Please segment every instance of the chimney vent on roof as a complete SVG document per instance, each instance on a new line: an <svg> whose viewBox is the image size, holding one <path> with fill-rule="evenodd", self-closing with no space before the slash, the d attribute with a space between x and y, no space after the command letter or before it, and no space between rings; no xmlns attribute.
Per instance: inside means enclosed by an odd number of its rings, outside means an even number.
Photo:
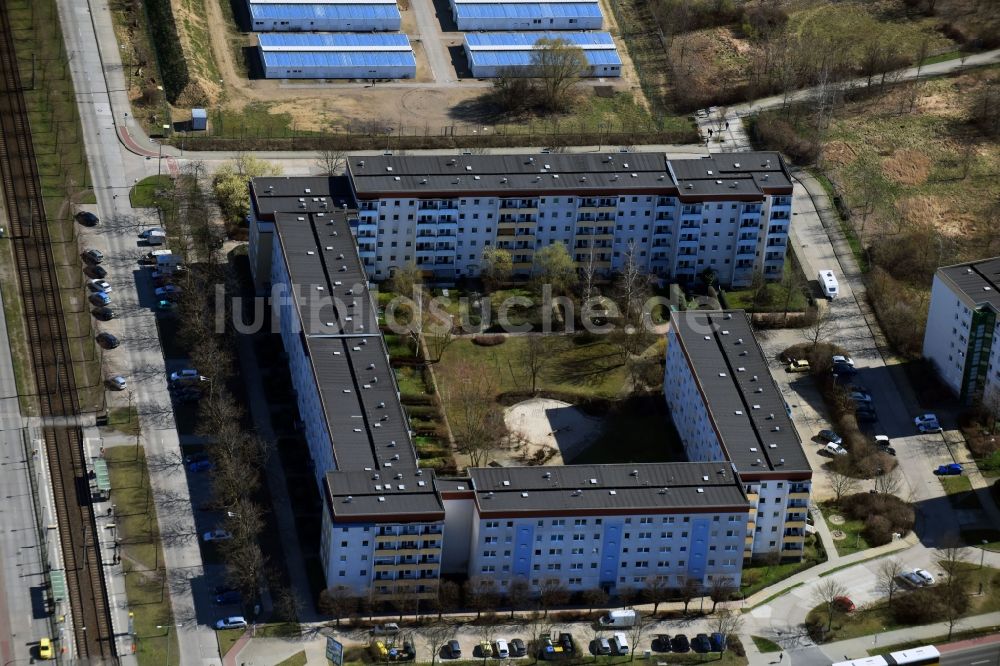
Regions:
<svg viewBox="0 0 1000 666"><path fill-rule="evenodd" d="M636 477L640 474L639 473L637 469L633 469L630 473L630 476Z"/></svg>
<svg viewBox="0 0 1000 666"><path fill-rule="evenodd" d="M552 478L551 477L551 472L546 472L543 474L543 478L548 479Z"/></svg>
<svg viewBox="0 0 1000 666"><path fill-rule="evenodd" d="M353 500L353 496L348 495L345 499L345 503L351 503Z"/></svg>

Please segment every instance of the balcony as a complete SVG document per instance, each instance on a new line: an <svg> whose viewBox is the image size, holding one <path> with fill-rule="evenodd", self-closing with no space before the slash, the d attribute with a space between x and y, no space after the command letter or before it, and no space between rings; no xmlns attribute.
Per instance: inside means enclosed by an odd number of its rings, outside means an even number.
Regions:
<svg viewBox="0 0 1000 666"><path fill-rule="evenodd" d="M418 205L418 210L423 211L450 211L457 212L458 208L457 202L452 200L447 201L420 201Z"/></svg>

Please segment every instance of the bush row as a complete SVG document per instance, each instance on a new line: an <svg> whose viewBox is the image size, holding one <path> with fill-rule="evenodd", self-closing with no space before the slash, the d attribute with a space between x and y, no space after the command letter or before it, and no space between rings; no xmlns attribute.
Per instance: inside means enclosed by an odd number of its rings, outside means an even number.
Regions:
<svg viewBox="0 0 1000 666"><path fill-rule="evenodd" d="M170 0L144 0L146 8L151 40L155 49L164 86L164 91L168 101L174 103L190 82L189 70L183 52Z"/></svg>

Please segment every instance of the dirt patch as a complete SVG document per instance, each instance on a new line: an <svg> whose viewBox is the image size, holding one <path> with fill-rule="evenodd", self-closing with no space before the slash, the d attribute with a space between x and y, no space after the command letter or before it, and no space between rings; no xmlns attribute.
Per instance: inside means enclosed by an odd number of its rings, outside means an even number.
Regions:
<svg viewBox="0 0 1000 666"><path fill-rule="evenodd" d="M903 185L913 186L923 184L927 180L931 167L931 161L926 155L919 151L910 149L903 149L896 152L882 163L883 171L888 178Z"/></svg>
<svg viewBox="0 0 1000 666"><path fill-rule="evenodd" d="M856 159L857 155L854 149L848 143L841 141L832 141L824 145L823 150L823 159L829 164L839 167L846 166L850 164Z"/></svg>
<svg viewBox="0 0 1000 666"><path fill-rule="evenodd" d="M963 218L955 215L945 201L940 198L926 195L912 195L898 199L896 205L905 226L914 228L929 225L947 235L958 235L966 232L968 227Z"/></svg>
<svg viewBox="0 0 1000 666"><path fill-rule="evenodd" d="M182 47L190 71L190 81L178 98L176 106L187 107L201 104L214 105L218 102L222 89L213 59L218 60L219 55L209 43L203 43L215 32L221 32L224 36L228 31L216 28L210 29L205 1L209 4L217 0L173 0L171 4ZM217 43L217 39L212 38L211 43Z"/></svg>
<svg viewBox="0 0 1000 666"><path fill-rule="evenodd" d="M546 464L561 465L579 455L601 430L602 420L585 415L580 409L562 401L545 398L533 398L513 405L505 410L504 419L514 444L513 451L517 453L513 464L522 464L526 461Z"/></svg>

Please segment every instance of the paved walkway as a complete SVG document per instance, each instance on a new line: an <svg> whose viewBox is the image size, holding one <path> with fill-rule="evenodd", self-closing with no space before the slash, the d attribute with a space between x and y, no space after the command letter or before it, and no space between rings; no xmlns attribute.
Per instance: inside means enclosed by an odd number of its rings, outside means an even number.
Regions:
<svg viewBox="0 0 1000 666"><path fill-rule="evenodd" d="M890 631L868 636L825 644L820 648L833 662L867 656L868 650L876 649L880 646L889 646L921 639L930 639L949 635L948 622L939 623ZM955 633L971 629L994 627L1000 632L1000 611L960 619L953 628Z"/></svg>

